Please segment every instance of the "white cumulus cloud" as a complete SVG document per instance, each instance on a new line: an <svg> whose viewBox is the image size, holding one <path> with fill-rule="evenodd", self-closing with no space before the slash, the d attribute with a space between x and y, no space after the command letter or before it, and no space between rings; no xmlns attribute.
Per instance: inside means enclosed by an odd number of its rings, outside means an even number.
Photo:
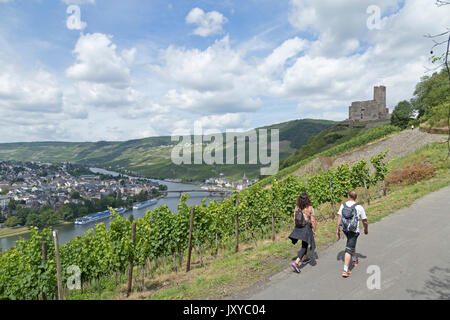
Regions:
<svg viewBox="0 0 450 320"><path fill-rule="evenodd" d="M205 37L212 35L218 34L222 33L222 26L229 20L220 13L216 11L206 12L199 8L194 8L187 15L185 20L187 24L194 24L198 26L193 32L193 34Z"/></svg>
<svg viewBox="0 0 450 320"><path fill-rule="evenodd" d="M62 99L62 93L59 87L57 77L42 69L23 73L12 67L8 67L0 71L0 109L4 111L20 111L40 113L57 113L61 111Z"/></svg>
<svg viewBox="0 0 450 320"><path fill-rule="evenodd" d="M118 85L128 84L130 80L130 65L132 64L136 50L132 49L123 51L121 56L116 53L116 45L111 41L112 37L104 34L95 33L91 34L81 35L77 43L73 52L75 54L77 62L66 70L66 75L71 78L76 80L99 83L108 83Z"/></svg>

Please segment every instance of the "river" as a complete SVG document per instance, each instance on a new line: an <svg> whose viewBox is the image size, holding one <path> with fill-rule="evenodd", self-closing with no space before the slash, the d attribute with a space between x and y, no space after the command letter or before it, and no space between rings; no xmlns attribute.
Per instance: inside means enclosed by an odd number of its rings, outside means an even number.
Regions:
<svg viewBox="0 0 450 320"><path fill-rule="evenodd" d="M104 223L109 228L110 219L106 219L104 220L98 221L85 225L78 225L72 224L57 226L53 228L59 231L59 240L61 244L63 244L95 227L99 223ZM173 194L169 193L167 197L159 199L157 204L155 206L144 208L140 210L131 210L123 214L124 217L129 218L132 213L135 218L143 217L146 212L158 206L165 205L173 212L177 212L177 208L179 203L180 194ZM218 196L216 195L210 196L209 192L197 192L191 193L191 197L187 201L188 205L199 205L204 198L211 200L223 200L222 196ZM152 179L147 179L149 180L158 182L167 185L169 191L172 190L202 190L199 186L190 184L170 182ZM0 247L2 250L6 250L12 247L17 240L21 238L25 239L29 238L29 234L14 236L0 239ZM115 176L119 175L118 173L97 168L91 168L91 172L98 173L107 174Z"/></svg>

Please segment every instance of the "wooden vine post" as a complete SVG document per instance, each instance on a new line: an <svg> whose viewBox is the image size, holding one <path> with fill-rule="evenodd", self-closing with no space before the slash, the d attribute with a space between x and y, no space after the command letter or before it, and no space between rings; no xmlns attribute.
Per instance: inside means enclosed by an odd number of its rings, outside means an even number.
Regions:
<svg viewBox="0 0 450 320"><path fill-rule="evenodd" d="M275 239L275 217L273 209L272 211L272 240L274 243Z"/></svg>
<svg viewBox="0 0 450 320"><path fill-rule="evenodd" d="M235 226L235 238L236 236L235 245L235 252L237 253L239 250L239 213L238 209L239 205L239 193L236 189L236 198L235 203L236 207Z"/></svg>
<svg viewBox="0 0 450 320"><path fill-rule="evenodd" d="M44 263L47 261L47 243L45 240L42 244L42 259ZM42 292L42 298L43 300L47 300L47 297L45 292ZM44 269L43 271L45 271Z"/></svg>
<svg viewBox="0 0 450 320"><path fill-rule="evenodd" d="M180 247L178 250L179 269L181 270L182 269L183 259L183 251Z"/></svg>
<svg viewBox="0 0 450 320"><path fill-rule="evenodd" d="M53 234L55 251L55 255L57 274L58 297L58 300L63 300L63 290L62 286L61 269L61 265L59 252L59 248L58 231L54 229Z"/></svg>
<svg viewBox="0 0 450 320"><path fill-rule="evenodd" d="M368 205L370 205L370 195L368 191L366 180L365 174L363 174L363 177L362 175L365 190L368 202Z"/></svg>
<svg viewBox="0 0 450 320"><path fill-rule="evenodd" d="M276 238L275 231L275 212L280 213L280 211L278 205L280 203L276 202L278 204L272 208L271 213L272 211L272 241L274 242ZM273 196L272 195L272 200L275 200ZM271 201L274 202L276 201ZM283 221L282 222L283 224Z"/></svg>
<svg viewBox="0 0 450 320"><path fill-rule="evenodd" d="M192 251L192 241L193 231L194 213L194 207L191 208L190 217L190 227L189 231L188 250L187 263L186 268L186 272L189 272L190 270L191 259Z"/></svg>
<svg viewBox="0 0 450 320"><path fill-rule="evenodd" d="M331 218L334 218L336 212L335 201L334 203L333 192L333 186L331 180L330 182L330 191L331 199L332 213Z"/></svg>
<svg viewBox="0 0 450 320"><path fill-rule="evenodd" d="M132 289L132 285L133 267L133 263L134 263L133 259L133 255L130 256L129 265L128 286L127 289L127 297L129 297L131 293ZM136 224L137 223L133 222L132 227L132 243L135 244L136 238Z"/></svg>
<svg viewBox="0 0 450 320"><path fill-rule="evenodd" d="M175 272L177 273L178 271L176 258L175 251L173 251L172 254L173 263Z"/></svg>

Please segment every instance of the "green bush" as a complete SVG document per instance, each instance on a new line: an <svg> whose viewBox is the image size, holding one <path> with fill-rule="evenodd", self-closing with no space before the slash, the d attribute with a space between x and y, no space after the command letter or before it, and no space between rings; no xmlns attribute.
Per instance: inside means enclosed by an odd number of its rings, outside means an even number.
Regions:
<svg viewBox="0 0 450 320"><path fill-rule="evenodd" d="M446 69L443 69L439 72L435 72L431 77L427 76L423 77L416 87L414 94L414 96L411 101L417 111L422 122L434 117L436 112L440 110L439 106L450 102L450 86L448 78L448 74ZM448 117L446 113L444 117Z"/></svg>
<svg viewBox="0 0 450 320"><path fill-rule="evenodd" d="M8 218L5 223L7 227L15 227L21 223L19 222L21 222L19 218L15 216L11 216L13 217Z"/></svg>
<svg viewBox="0 0 450 320"><path fill-rule="evenodd" d="M393 112L391 118L391 124L401 128L404 129L408 127L410 121L413 120L414 116L414 109L413 105L409 102L405 100L398 103Z"/></svg>
<svg viewBox="0 0 450 320"><path fill-rule="evenodd" d="M442 122L445 122L442 120L447 118L449 113L450 103L450 102L447 102L433 107L430 111L430 117L429 122L430 126L433 126L438 125Z"/></svg>

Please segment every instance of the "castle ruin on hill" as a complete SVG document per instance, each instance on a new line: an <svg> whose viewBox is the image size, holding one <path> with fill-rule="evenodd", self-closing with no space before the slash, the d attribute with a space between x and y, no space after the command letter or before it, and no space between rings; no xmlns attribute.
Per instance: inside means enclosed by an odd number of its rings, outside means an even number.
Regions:
<svg viewBox="0 0 450 320"><path fill-rule="evenodd" d="M386 106L386 86L375 86L374 89L374 100L352 102L352 104L349 108L349 121L366 121L384 119L389 119L390 117L389 110Z"/></svg>

